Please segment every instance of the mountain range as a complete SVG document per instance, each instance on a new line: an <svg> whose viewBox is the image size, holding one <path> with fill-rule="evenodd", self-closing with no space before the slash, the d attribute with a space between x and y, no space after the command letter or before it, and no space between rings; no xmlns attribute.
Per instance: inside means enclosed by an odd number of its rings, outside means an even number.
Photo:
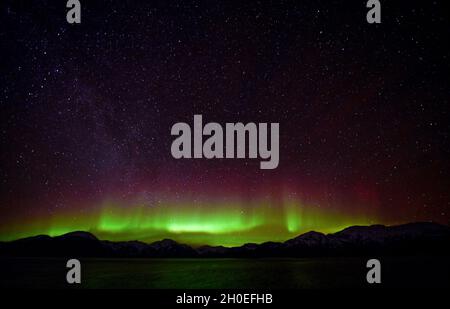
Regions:
<svg viewBox="0 0 450 309"><path fill-rule="evenodd" d="M418 222L394 226L375 225L367 226L353 226L332 234L327 234L311 231L284 242L267 242L260 244L248 243L238 247L207 246L195 247L178 243L174 240L166 239L148 244L140 241L124 241L116 242L98 239L92 233L77 231L54 237L43 235L25 238L8 242L0 242L0 257L64 257L159 258L228 257L244 258L249 257L302 257L323 256L410 255L450 255L450 226L426 222Z"/></svg>

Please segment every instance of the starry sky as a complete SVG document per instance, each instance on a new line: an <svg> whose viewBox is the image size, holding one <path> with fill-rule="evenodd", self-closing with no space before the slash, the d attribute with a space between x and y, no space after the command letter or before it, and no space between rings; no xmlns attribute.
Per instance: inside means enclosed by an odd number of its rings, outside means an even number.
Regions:
<svg viewBox="0 0 450 309"><path fill-rule="evenodd" d="M449 59L449 20L444 14L444 1L396 3L382 1L382 24L366 23L367 1L82 1L81 24L67 24L65 1L5 1L0 3L0 241L39 234L57 235L75 230L87 230L104 239L150 241L169 238L192 244L238 245L246 242L281 241L310 230L333 232L354 224L395 224L418 221L450 222ZM179 121L193 124L193 114L202 114L204 122L280 123L280 164L275 170L259 170L260 159L174 159L171 155L171 126Z"/></svg>

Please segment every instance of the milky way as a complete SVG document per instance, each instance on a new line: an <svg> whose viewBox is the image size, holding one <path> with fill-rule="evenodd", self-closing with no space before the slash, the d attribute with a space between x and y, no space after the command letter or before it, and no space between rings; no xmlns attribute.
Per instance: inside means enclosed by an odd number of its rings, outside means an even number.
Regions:
<svg viewBox="0 0 450 309"><path fill-rule="evenodd" d="M3 0L0 6L0 109L1 158L0 173L0 239L12 239L39 234L57 235L74 230L90 231L103 239L148 241L170 238L188 243L234 245L247 242L280 241L309 230L333 232L353 224L392 224L416 221L432 221L448 224L450 219L449 87L448 20L440 3L383 4L382 24L368 25L364 1L274 1L235 3L219 1L189 2L118 1L106 5L99 1L82 1L82 23L70 26L65 20L65 1L34 1L30 3ZM212 122L279 123L280 133L279 166L272 170L259 170L259 159L173 159L170 149L173 138L169 131L176 122L191 122L195 113Z"/></svg>

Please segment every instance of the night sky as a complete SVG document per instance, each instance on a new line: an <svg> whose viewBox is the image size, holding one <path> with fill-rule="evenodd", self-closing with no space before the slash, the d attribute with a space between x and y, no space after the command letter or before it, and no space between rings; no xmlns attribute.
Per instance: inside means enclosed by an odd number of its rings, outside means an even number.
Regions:
<svg viewBox="0 0 450 309"><path fill-rule="evenodd" d="M382 24L366 23L366 1L113 1L82 1L81 25L67 24L65 1L3 1L0 6L0 241L39 234L57 235L75 230L87 230L104 239L150 241L167 238L193 244L237 245L247 242L280 241L310 230L333 232L354 224L395 224L419 221L450 222L449 51L450 26L442 1L400 2L382 1ZM275 170L260 170L259 159L174 159L171 155L171 126L179 121L193 125L193 114L202 114L204 122L280 123L280 164Z"/></svg>

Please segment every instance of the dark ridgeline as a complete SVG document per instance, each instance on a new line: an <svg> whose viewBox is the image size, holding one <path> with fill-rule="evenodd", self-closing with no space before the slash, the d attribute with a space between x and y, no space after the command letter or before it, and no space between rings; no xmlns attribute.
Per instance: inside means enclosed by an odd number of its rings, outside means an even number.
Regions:
<svg viewBox="0 0 450 309"><path fill-rule="evenodd" d="M149 258L170 257L174 258L203 257L298 257L357 256L374 255L378 256L401 255L449 255L450 241L450 227L434 223L411 223L402 225L388 227L383 225L363 226L353 226L336 233L327 235L313 231L306 233L282 243L272 242L267 242L260 244L249 243L239 247L205 246L195 248L166 239L149 244L137 241L116 242L99 240L92 234L85 232L73 232L57 237L52 237L43 235L7 242L0 242L0 256L7 257L104 257L130 258L134 257Z"/></svg>

